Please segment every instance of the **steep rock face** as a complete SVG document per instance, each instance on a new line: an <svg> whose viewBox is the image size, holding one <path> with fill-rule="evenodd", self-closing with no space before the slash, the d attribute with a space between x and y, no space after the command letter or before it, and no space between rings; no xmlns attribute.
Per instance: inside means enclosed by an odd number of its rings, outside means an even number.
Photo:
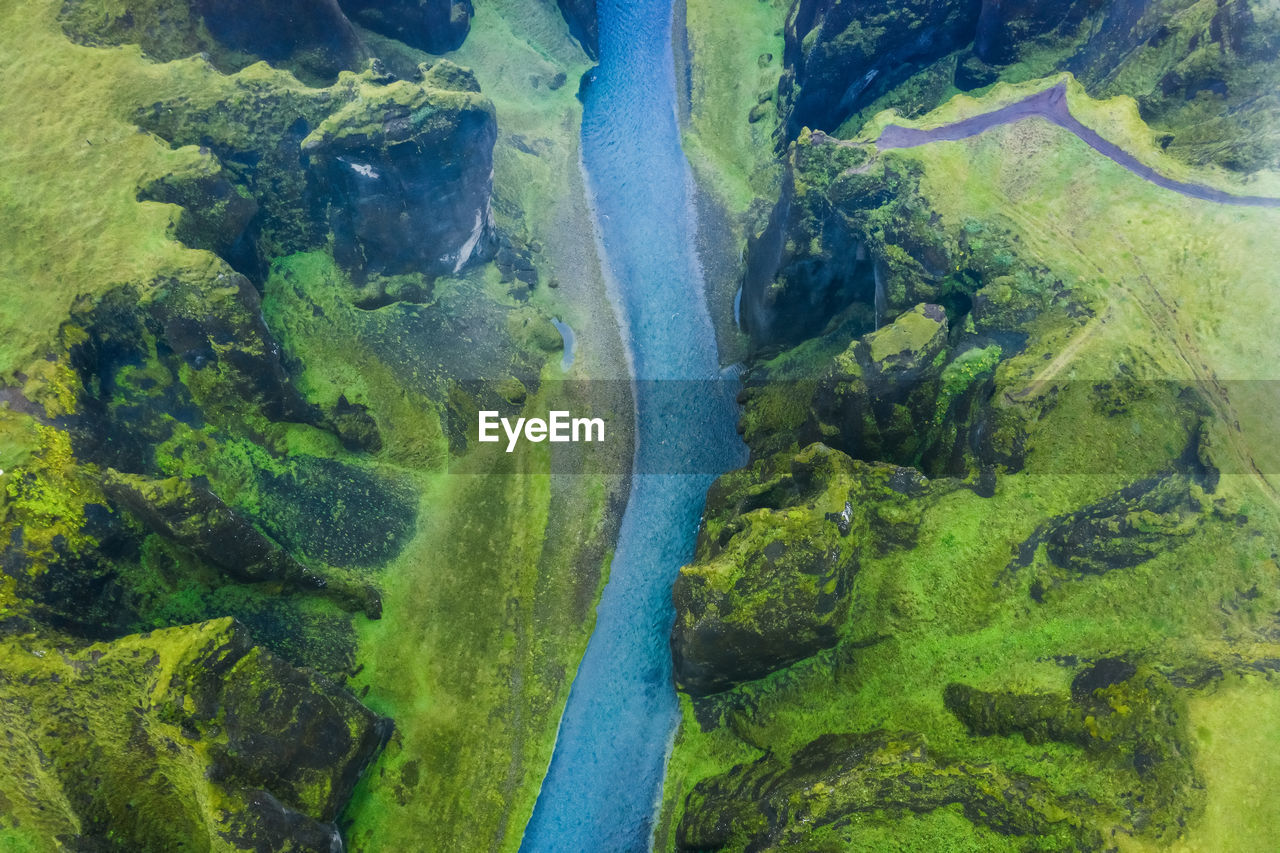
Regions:
<svg viewBox="0 0 1280 853"><path fill-rule="evenodd" d="M36 844L55 838L75 849L182 849L210 843L219 849L331 851L340 842L333 822L361 773L390 733L390 722L365 709L349 693L254 646L241 625L226 619L80 646L52 636L25 634L1 641L0 716L10 736L10 748L30 759L0 771L0 797L12 831Z"/></svg>
<svg viewBox="0 0 1280 853"><path fill-rule="evenodd" d="M795 0L786 23L784 58L786 69L779 85L779 107L784 117L787 135L793 139L803 127L832 131L849 115L908 77L913 71L967 44L972 38L981 8L981 0L926 0L854 2L835 0Z"/></svg>
<svg viewBox="0 0 1280 853"><path fill-rule="evenodd" d="M289 0L267 3L250 0L127 0L123 3L107 3L102 0L69 0L62 9L63 28L74 41L94 45L139 44L148 55L164 62L203 52L221 71L235 71L260 59L291 69L311 80L332 80L342 70L356 68L368 55L354 27L335 0Z"/></svg>
<svg viewBox="0 0 1280 853"><path fill-rule="evenodd" d="M597 6L596 0L556 0L561 12L569 26L571 35L579 42L587 56L593 60L598 59L599 49Z"/></svg>
<svg viewBox="0 0 1280 853"><path fill-rule="evenodd" d="M784 122L784 141L797 138L804 127L831 132L849 117L876 104L916 113L934 107L954 91L1027 76L1018 64L1031 60L1041 75L1049 68L1074 72L1094 96L1129 95L1140 103L1145 118L1164 134L1172 153L1196 163L1211 162L1247 172L1278 162L1270 131L1280 110L1275 61L1280 54L1280 12L1262 0L1224 4L1210 0L1073 0L1064 4L1040 0L974 0L962 3L915 2L902 4L794 0L787 22L784 74L779 85L778 107Z"/></svg>
<svg viewBox="0 0 1280 853"><path fill-rule="evenodd" d="M1015 60L1021 51L1028 49L1036 39L1051 33L1070 35L1091 15L1108 6L1108 0L1072 0L1066 3L1055 3L1044 0L984 0L977 24L973 47L974 54L986 63L1004 64Z"/></svg>
<svg viewBox="0 0 1280 853"><path fill-rule="evenodd" d="M833 353L810 344L754 367L748 376L741 397L744 407L740 428L756 459L819 440L856 458L918 467L931 476L965 476L973 469L998 457L1004 464L1016 464L1016 453L1002 447L1001 413L984 404L986 388L1002 353L999 345L949 344L948 320L941 306L924 304L902 314L890 325L851 341L843 351Z"/></svg>
<svg viewBox="0 0 1280 853"><path fill-rule="evenodd" d="M473 260L491 256L494 244L494 225L489 203L492 190L492 149L497 136L493 105L481 95L473 77L444 60L434 68L425 68L423 85L397 81L346 105L329 116L301 143L301 151L311 159L327 202L337 260L367 273L394 274L418 271L433 275L454 273Z"/></svg>
<svg viewBox="0 0 1280 853"><path fill-rule="evenodd" d="M855 301L872 306L875 286L873 261L853 219L832 200L832 196L845 197L843 186L848 183L847 174L863 165L868 157L860 148L815 143L808 135L789 150L780 196L762 233L750 240L742 290L741 321L757 348L796 342L820 332L833 318Z"/></svg>
<svg viewBox="0 0 1280 853"><path fill-rule="evenodd" d="M398 40L427 52L437 54L455 50L462 44L468 34L473 7L470 0L338 0L338 4L353 19L373 31Z"/></svg>
<svg viewBox="0 0 1280 853"><path fill-rule="evenodd" d="M489 201L492 188L492 152L497 133L493 108L470 73L445 60L420 68L421 82L395 81L374 64L360 75L344 74L335 86L309 90L251 68L230 80L231 93L196 92L171 102L158 102L138 112L138 122L176 145L206 146L230 176L260 207L245 236L224 232L220 240L242 248L226 258L247 275L261 276L270 258L323 246L332 237L334 254L358 278L383 274L415 273L430 278L491 256L494 240ZM198 192L204 184L194 176L183 182L185 197L206 198Z"/></svg>
<svg viewBox="0 0 1280 853"><path fill-rule="evenodd" d="M814 832L834 830L863 814L889 815L958 806L969 820L991 827L1003 835L1035 837L1040 850L1101 849L1103 840L1097 830L1082 824L1079 814L1063 810L1047 786L1034 777L965 762L952 762L932 755L919 735L876 732L865 734L830 734L817 738L788 757L771 754L698 783L688 796L676 836L680 850L726 849L760 851L808 849Z"/></svg>
<svg viewBox="0 0 1280 853"><path fill-rule="evenodd" d="M755 350L768 353L838 329L858 335L873 330L923 301L943 305L953 322L971 313L977 332L998 335L1016 331L1042 307L1042 292L1052 285L1045 272L1023 261L1005 236L978 222L959 230L940 227L934 211L919 190L919 171L908 162L869 162L867 149L819 133L805 133L789 147L781 194L760 234L749 239L742 294L742 323ZM989 290L979 305L979 291L998 280L1001 286Z"/></svg>
<svg viewBox="0 0 1280 853"><path fill-rule="evenodd" d="M759 677L834 645L849 613L851 581L858 568L859 554L868 548L891 549L912 542L920 508L909 504L908 497L923 495L927 484L916 472L885 465L866 465L817 443L798 454L782 454L721 478L710 490L694 563L682 569L673 592L677 615L671 638L677 684L693 695L711 694Z"/></svg>

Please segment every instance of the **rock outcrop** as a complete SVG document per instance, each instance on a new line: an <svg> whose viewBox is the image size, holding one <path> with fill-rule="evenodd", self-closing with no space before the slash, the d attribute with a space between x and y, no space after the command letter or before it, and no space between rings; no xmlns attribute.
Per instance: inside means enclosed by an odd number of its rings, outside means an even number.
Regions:
<svg viewBox="0 0 1280 853"><path fill-rule="evenodd" d="M126 0L122 3L104 3L100 0L68 0L61 12L64 29L73 40L89 45L139 44L149 56L164 62L203 52L222 72L234 72L260 59L290 69L312 82L334 79L340 71L357 68L369 55L358 34L336 0L288 0L266 3L255 0Z"/></svg>
<svg viewBox="0 0 1280 853"><path fill-rule="evenodd" d="M369 92L328 115L301 143L301 152L310 159L328 208L336 258L345 265L368 274L398 274L417 271L430 275L455 273L474 260L491 256L494 245L494 225L489 203L492 190L492 151L496 136L495 112L470 74L442 59L435 67L423 67L424 83L394 82Z"/></svg>
<svg viewBox="0 0 1280 853"><path fill-rule="evenodd" d="M917 472L887 465L868 465L816 443L797 455L783 454L720 478L710 489L694 562L681 570L673 592L677 615L671 638L677 684L693 696L714 693L765 675L835 644L849 615L851 585L861 554L906 546L913 541L921 507L910 499L923 496L928 485Z"/></svg>
<svg viewBox="0 0 1280 853"><path fill-rule="evenodd" d="M837 0L795 0L786 22L784 56L785 71L779 85L779 106L788 138L795 138L803 127L831 132L852 114L910 76L913 72L970 42L981 10L981 0L950 2L931 0L844 2Z"/></svg>
<svg viewBox="0 0 1280 853"><path fill-rule="evenodd" d="M270 580L315 588L323 585L323 581L251 525L248 520L231 509L206 488L175 478L159 480L108 470L102 485L107 495L133 512L151 529L192 550L197 556L237 578L251 582Z"/></svg>
<svg viewBox="0 0 1280 853"><path fill-rule="evenodd" d="M420 67L421 82L395 80L375 64L360 74L344 74L336 85L322 89L301 88L271 74L247 71L230 79L222 91L198 92L172 103L158 102L138 112L138 122L176 145L206 147L231 179L233 192L253 200L260 209L245 232L234 219L215 235L192 225L208 244L238 247L224 257L246 275L261 276L270 259L331 244L335 256L356 278L413 273L423 278L418 293L435 277L491 257L495 240L490 204L496 124L492 103L481 94L473 74L445 60ZM213 165L186 178L171 178L166 198L216 201L226 191L203 176ZM154 184L146 192L161 198Z"/></svg>
<svg viewBox="0 0 1280 853"><path fill-rule="evenodd" d="M771 754L698 783L688 796L676 840L680 850L720 850L782 851L805 848L815 832L825 830L836 848L841 828L860 817L885 817L957 806L972 822L990 827L1002 835L1035 837L1043 849L1102 849L1102 834L1082 822L1079 812L1063 810L1047 785L1034 777L987 766L935 757L919 736L905 733L874 732L866 734L831 734L818 737L787 758Z"/></svg>
<svg viewBox="0 0 1280 853"><path fill-rule="evenodd" d="M439 54L457 49L468 35L473 7L470 0L338 0L338 4L353 19L369 29L430 53Z"/></svg>
<svg viewBox="0 0 1280 853"><path fill-rule="evenodd" d="M1159 828L1158 840L1170 843L1197 808L1199 782L1193 762L1184 702L1165 676L1146 666L1139 666L1119 658L1103 658L1082 669L1074 678L1070 695L978 690L963 684L948 685L943 696L947 707L976 736L1021 735L1030 745L1053 741L1076 745L1133 784L1130 804L1133 825L1138 829Z"/></svg>
<svg viewBox="0 0 1280 853"><path fill-rule="evenodd" d="M333 823L360 775L390 733L391 723L362 707L350 693L309 672L296 669L253 644L243 627L229 618L88 645L41 634L19 634L0 641L0 720L9 737L7 756L26 755L0 772L0 799L7 838L43 843L55 838L72 849L185 849L203 844L234 850L295 850L328 853L341 843Z"/></svg>
<svg viewBox="0 0 1280 853"><path fill-rule="evenodd" d="M739 427L756 458L821 441L856 458L919 468L930 476L964 476L992 459L1016 465L1016 452L1002 426L1009 413L987 406L984 392L1003 353L998 345L951 344L946 313L941 306L924 304L900 315L892 324L853 340L840 352L808 344L751 369L741 396L744 407Z"/></svg>

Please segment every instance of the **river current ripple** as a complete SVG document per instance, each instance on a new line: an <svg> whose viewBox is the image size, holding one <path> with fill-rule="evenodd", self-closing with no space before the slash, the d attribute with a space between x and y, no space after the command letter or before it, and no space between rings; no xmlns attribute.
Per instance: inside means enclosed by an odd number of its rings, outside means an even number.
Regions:
<svg viewBox="0 0 1280 853"><path fill-rule="evenodd" d="M671 41L672 0L602 0L598 8L601 62L586 90L582 136L583 164L592 197L611 297L628 345L637 409L635 471L608 582L597 611L597 622L562 716L556 748L520 848L526 853L648 850L671 741L680 714L672 680L669 636L674 617L670 591L679 568L691 558L706 491L716 474L743 464L747 453L735 431L737 380L722 376L696 252L696 219L692 207L692 176L680 145Z"/></svg>

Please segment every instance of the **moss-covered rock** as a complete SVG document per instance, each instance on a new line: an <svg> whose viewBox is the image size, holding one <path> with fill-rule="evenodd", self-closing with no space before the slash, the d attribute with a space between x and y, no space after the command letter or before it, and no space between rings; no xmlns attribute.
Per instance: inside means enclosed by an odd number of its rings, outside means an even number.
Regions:
<svg viewBox="0 0 1280 853"><path fill-rule="evenodd" d="M835 644L850 614L850 587L861 556L911 544L921 507L910 499L922 496L928 486L917 472L892 466L863 464L818 443L797 454L782 454L721 478L710 490L694 563L683 568L673 589L677 615L671 638L677 684L693 695L709 694L760 677Z"/></svg>
<svg viewBox="0 0 1280 853"><path fill-rule="evenodd" d="M357 67L368 54L359 36L335 0L291 0L266 4L252 0L67 0L62 9L63 28L73 40L90 45L139 44L148 55L160 61L170 61L203 52L223 72L232 72L261 59L289 68L309 80L332 80L340 71Z"/></svg>
<svg viewBox="0 0 1280 853"><path fill-rule="evenodd" d="M332 87L308 88L256 65L212 87L194 87L179 97L142 107L135 116L139 123L176 145L198 145L209 149L233 182L257 203L260 211L250 227L251 251L242 245L231 260L241 272L260 280L272 258L331 244L336 257L362 279L370 275L413 273L431 278L490 256L494 236L490 200L496 127L492 103L480 93L473 75L445 60L419 67L420 83L393 79L375 63L361 74L344 73ZM243 240L223 231L221 242Z"/></svg>
<svg viewBox="0 0 1280 853"><path fill-rule="evenodd" d="M390 724L363 708L349 693L252 645L242 627L228 619L89 645L77 644L46 634L22 634L1 640L0 715L9 738L6 770L0 770L0 789L8 819L37 846L55 839L72 848L115 850L207 849L216 850L330 850L338 834L332 822L361 772L385 740Z"/></svg>
<svg viewBox="0 0 1280 853"><path fill-rule="evenodd" d="M789 138L795 138L803 127L831 131L856 110L909 77L913 71L971 41L981 6L980 0L949 3L915 0L894 3L883 0L855 3L826 0L795 0L787 19L784 61L786 68L779 84L779 103Z"/></svg>
<svg viewBox="0 0 1280 853"><path fill-rule="evenodd" d="M903 814L959 806L967 820L1019 839L1025 850L1102 850L1102 834L1082 819L1082 812L1067 810L1040 779L995 768L933 757L919 735L879 732L862 735L840 734L823 735L787 757L771 754L701 782L689 793L677 834L678 849L752 851L813 849L815 835L825 834L836 848L832 835L856 819L870 817L890 821Z"/></svg>
<svg viewBox="0 0 1280 853"><path fill-rule="evenodd" d="M175 478L157 480L108 469L103 479L104 491L138 516L152 529L189 548L199 556L235 576L247 581L271 580L313 587L323 586L323 581L272 541L256 530L247 520L231 509L206 488Z"/></svg>
<svg viewBox="0 0 1280 853"><path fill-rule="evenodd" d="M435 67L423 67L423 85L399 81L367 91L325 118L301 143L301 153L310 158L327 206L336 259L353 269L391 275L415 271L432 275L457 272L470 262L491 256L494 242L494 226L490 203L492 188L492 153L497 131L493 106L479 91L472 76L443 59ZM457 89L439 89L438 85L453 85Z"/></svg>
<svg viewBox="0 0 1280 853"><path fill-rule="evenodd" d="M439 54L457 49L467 37L473 12L472 0L338 0L338 4L351 18L369 29L430 53Z"/></svg>
<svg viewBox="0 0 1280 853"><path fill-rule="evenodd" d="M1007 691L987 692L956 683L946 687L944 703L974 734L983 736L1020 734L1031 744L1057 741L1079 745L1114 777L1132 785L1132 790L1122 791L1121 800L1129 812L1129 823L1143 836L1167 843L1177 837L1199 806L1198 786L1186 718L1185 703L1163 675L1146 666L1137 666L1123 659L1107 657L1081 670L1075 677L1070 695Z"/></svg>
<svg viewBox="0 0 1280 853"><path fill-rule="evenodd" d="M918 467L930 476L967 477L985 464L1017 462L990 445L990 425L1012 414L987 406L984 392L1003 353L999 345L951 347L945 311L938 305L920 305L900 315L893 323L850 342L842 352L827 347L844 339L838 332L819 343L809 343L752 369L741 398L744 406L740 427L756 458L820 440L858 459Z"/></svg>
<svg viewBox="0 0 1280 853"><path fill-rule="evenodd" d="M1195 476L1169 471L1160 476L1143 479L1075 512L1047 520L1026 540L1020 544L1006 571L1011 574L1034 566L1038 550L1042 545L1050 562L1059 572L1036 565L1029 593L1036 599L1042 599L1048 589L1061 582L1133 567L1173 549L1196 532L1210 512L1210 498Z"/></svg>

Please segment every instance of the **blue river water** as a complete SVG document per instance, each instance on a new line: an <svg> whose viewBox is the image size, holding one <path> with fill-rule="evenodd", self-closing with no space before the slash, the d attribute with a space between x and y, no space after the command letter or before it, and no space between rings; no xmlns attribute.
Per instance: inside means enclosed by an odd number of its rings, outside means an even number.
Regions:
<svg viewBox="0 0 1280 853"><path fill-rule="evenodd" d="M737 379L721 373L696 253L691 174L679 142L671 38L671 0L603 0L599 5L600 65L586 91L582 136L584 165L602 241L611 295L628 345L635 384L637 416L635 471L608 582L597 611L597 622L570 692L551 763L521 846L525 853L582 853L647 850L678 710L672 679L669 635L674 616L670 592L678 569L691 557L706 490L716 474L744 463L746 452L735 431Z"/></svg>

